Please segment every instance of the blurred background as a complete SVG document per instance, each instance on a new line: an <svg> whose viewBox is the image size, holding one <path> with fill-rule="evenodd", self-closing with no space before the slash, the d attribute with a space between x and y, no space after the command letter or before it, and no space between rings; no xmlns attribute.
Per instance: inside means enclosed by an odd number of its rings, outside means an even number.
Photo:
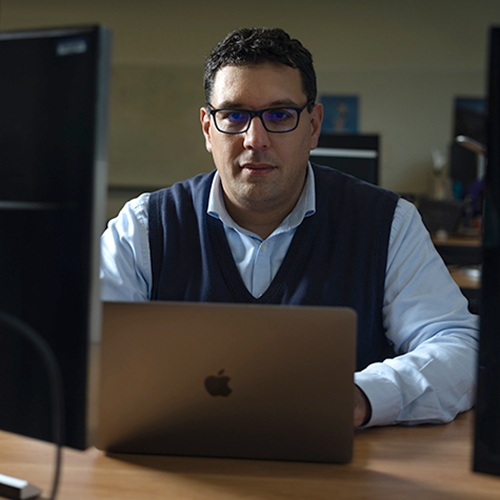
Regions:
<svg viewBox="0 0 500 500"><path fill-rule="evenodd" d="M453 140L457 133L457 103L480 103L485 96L488 28L500 24L500 2L496 0L321 0L230 0L169 0L0 0L0 30L6 30L104 23L114 34L109 140L109 190L108 217L114 215L126 200L143 191L163 187L213 168L211 157L206 151L199 121L199 109L204 103L202 80L204 61L213 47L229 32L237 28L255 26L281 27L297 38L312 52L318 76L319 98L325 102L344 97L355 101L355 133L379 135L379 185L414 198L453 196L452 190L445 188L446 193L436 191L436 177L449 174Z"/></svg>

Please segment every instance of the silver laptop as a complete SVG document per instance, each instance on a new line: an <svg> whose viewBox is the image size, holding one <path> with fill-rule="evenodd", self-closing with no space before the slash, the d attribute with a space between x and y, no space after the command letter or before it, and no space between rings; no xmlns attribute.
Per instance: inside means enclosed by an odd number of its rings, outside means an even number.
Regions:
<svg viewBox="0 0 500 500"><path fill-rule="evenodd" d="M308 306L282 306L172 302L114 303L105 303L101 357L101 392L98 448L112 452L330 462L346 463L352 459L356 315L352 309Z"/></svg>

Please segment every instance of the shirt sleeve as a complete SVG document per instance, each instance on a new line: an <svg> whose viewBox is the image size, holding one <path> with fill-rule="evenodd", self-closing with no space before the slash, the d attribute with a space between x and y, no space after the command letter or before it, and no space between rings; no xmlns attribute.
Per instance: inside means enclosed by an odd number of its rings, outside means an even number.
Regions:
<svg viewBox="0 0 500 500"><path fill-rule="evenodd" d="M150 299L152 280L148 233L148 209L149 193L145 193L137 198L126 203L116 218L111 220L101 237L101 262L100 269L101 299L108 301L146 301Z"/></svg>
<svg viewBox="0 0 500 500"><path fill-rule="evenodd" d="M367 426L399 424L442 423L453 420L458 413L470 409L474 403L476 379L478 344L478 317L468 312L468 303L437 252L416 208L406 200L399 200L391 229L386 276L383 315L387 338L393 343L397 356L380 363L374 363L355 375L355 382L367 396L372 406L372 414Z"/></svg>

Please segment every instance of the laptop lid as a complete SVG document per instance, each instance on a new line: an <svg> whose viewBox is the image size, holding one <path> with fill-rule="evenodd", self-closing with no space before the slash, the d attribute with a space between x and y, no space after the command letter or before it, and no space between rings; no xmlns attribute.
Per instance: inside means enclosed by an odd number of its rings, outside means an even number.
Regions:
<svg viewBox="0 0 500 500"><path fill-rule="evenodd" d="M104 303L103 334L101 352L101 391L98 448L113 452L331 462L349 462L352 457L356 315L352 309L331 307L169 302L117 303Z"/></svg>

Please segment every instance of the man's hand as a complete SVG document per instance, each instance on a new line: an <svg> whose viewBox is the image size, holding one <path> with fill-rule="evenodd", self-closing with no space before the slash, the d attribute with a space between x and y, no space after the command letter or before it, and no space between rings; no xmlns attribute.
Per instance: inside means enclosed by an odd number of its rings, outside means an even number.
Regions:
<svg viewBox="0 0 500 500"><path fill-rule="evenodd" d="M359 387L355 385L354 388L355 393L354 396L354 426L359 427L368 420L371 414L371 406L365 394Z"/></svg>

